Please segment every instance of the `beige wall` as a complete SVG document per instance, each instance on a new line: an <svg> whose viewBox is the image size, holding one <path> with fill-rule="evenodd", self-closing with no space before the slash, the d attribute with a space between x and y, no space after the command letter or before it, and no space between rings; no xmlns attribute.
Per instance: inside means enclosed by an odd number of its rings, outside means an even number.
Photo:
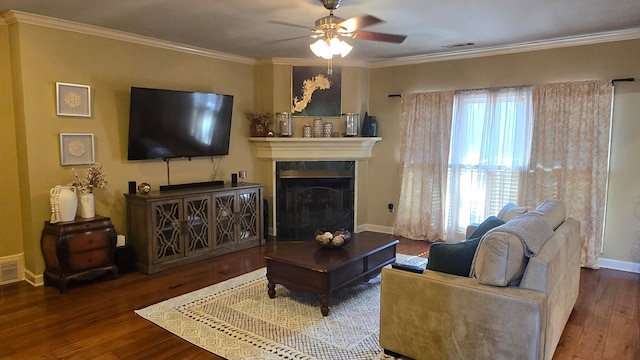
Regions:
<svg viewBox="0 0 640 360"><path fill-rule="evenodd" d="M398 201L400 188L399 145L399 130L400 98L388 98L389 94L456 89L463 89L570 81L635 77L637 82L617 83L612 136L611 162L604 248L603 258L640 263L640 179L640 163L637 155L640 151L640 52L640 39L602 44L470 59L375 69L371 69L370 86L370 114L377 116L382 142L375 146L373 157L369 164L370 177L368 195L369 201L367 223L389 227L393 227L394 215L386 211L387 203Z"/></svg>
<svg viewBox="0 0 640 360"><path fill-rule="evenodd" d="M0 133L3 171L0 176L0 193L4 202L0 212L0 257L25 252L25 267L31 275L42 274L44 266L38 245L42 223L50 217L49 189L58 184L68 184L72 179L71 169L60 165L59 132L91 132L96 137L96 160L103 165L110 182L109 190L96 192L96 213L111 216L119 233L126 233L124 198L128 181L149 182L154 188L167 183L165 162L130 162L126 160L128 124L129 88L133 86L216 92L235 95L230 156L221 158L220 169L214 177L215 164L208 159L171 161L171 184L222 179L228 181L231 173L243 169L249 171L249 181L263 181L271 176L272 167L255 160L248 140L249 124L243 115L246 110L286 111L291 105L291 66L229 61L23 23L0 24L0 114L4 131ZM383 140L374 146L372 159L358 168L362 203L358 204L358 222L382 231L392 229L395 213L388 212L387 203L396 203L399 195L399 98L389 98L388 94L447 89L458 89L621 77L640 77L640 40L471 59L382 68L343 67L343 111L376 114ZM636 155L640 150L640 84L620 83L616 91L611 171L604 257L624 261L640 262L640 166ZM93 116L89 118L56 117L55 112L55 85L57 81L91 85L93 92ZM294 118L294 132L297 137L308 118ZM343 125L340 119L334 119L338 130Z"/></svg>
<svg viewBox="0 0 640 360"><path fill-rule="evenodd" d="M21 199L17 198L16 171L8 178L2 177L1 191L10 193L9 203L23 206L23 221L13 215L0 225L2 234L23 223L24 241L5 250L6 237L2 236L3 250L0 256L23 251L18 248L24 247L26 269L34 275L43 273L44 264L40 254L39 239L43 222L50 217L49 189L58 184L68 184L72 179L72 168L60 166L59 137L60 132L94 133L96 161L102 164L109 181L109 190L96 190L96 213L111 217L118 233L126 233L125 207L123 195L127 190L128 181L147 182L154 188L167 183L166 165L163 161L131 162L126 160L129 110L129 91L131 86L137 86L222 93L234 95L234 109L230 155L221 159L220 169L214 178L228 180L230 173L244 168L253 174L253 161L247 136L249 128L243 114L247 110L253 108L254 96L253 64L234 62L72 32L19 23L8 26L12 37L11 58L13 63L15 118L18 130L19 166ZM55 82L64 82L91 85L93 93L93 116L89 118L56 117ZM207 158L189 160L170 161L171 184L213 180L215 164ZM1 90L6 93L6 56L8 52L2 51L0 57ZM11 108L0 102L2 114L10 114ZM6 28L2 27L0 41L5 44ZM1 145L10 149L11 140ZM16 157L9 157L9 169ZM78 172L87 167L77 166ZM1 212L9 212L4 205Z"/></svg>
<svg viewBox="0 0 640 360"><path fill-rule="evenodd" d="M14 120L12 85L9 38L8 27L0 22L0 122L1 126L0 137L0 168L0 199L2 199L2 206L0 206L0 257L19 254L23 252L23 234L21 225L20 183L18 175L18 162L16 142L16 127Z"/></svg>

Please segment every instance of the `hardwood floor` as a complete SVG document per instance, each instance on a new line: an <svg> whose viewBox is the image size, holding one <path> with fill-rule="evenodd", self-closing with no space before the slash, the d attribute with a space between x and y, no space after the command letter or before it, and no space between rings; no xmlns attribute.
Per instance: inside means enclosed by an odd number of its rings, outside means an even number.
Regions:
<svg viewBox="0 0 640 360"><path fill-rule="evenodd" d="M168 270L152 275L146 275L136 272L122 275L117 280L101 279L80 283L71 282L67 294L61 294L54 287L35 287L23 282L0 286L0 359L221 359L171 334L136 315L134 310L216 283L265 266L264 255L269 249L292 245L285 242L268 242L266 246L255 248ZM605 269L595 270L582 269L580 296L563 334L553 359L640 359L640 275ZM429 243L400 239L397 252L428 257Z"/></svg>

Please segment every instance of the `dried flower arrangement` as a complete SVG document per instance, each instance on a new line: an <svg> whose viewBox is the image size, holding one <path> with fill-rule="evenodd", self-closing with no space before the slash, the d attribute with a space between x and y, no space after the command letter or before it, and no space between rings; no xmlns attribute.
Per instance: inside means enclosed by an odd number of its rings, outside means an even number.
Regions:
<svg viewBox="0 0 640 360"><path fill-rule="evenodd" d="M78 191L82 194L92 193L94 188L105 189L108 187L108 181L103 171L102 165L98 163L94 163L88 167L82 179L80 178L75 169L72 169L75 180L70 184L76 187Z"/></svg>
<svg viewBox="0 0 640 360"><path fill-rule="evenodd" d="M266 126L270 125L273 121L273 114L270 112L260 112L249 111L245 112L245 114L248 120L250 120L252 123L261 125L266 127Z"/></svg>

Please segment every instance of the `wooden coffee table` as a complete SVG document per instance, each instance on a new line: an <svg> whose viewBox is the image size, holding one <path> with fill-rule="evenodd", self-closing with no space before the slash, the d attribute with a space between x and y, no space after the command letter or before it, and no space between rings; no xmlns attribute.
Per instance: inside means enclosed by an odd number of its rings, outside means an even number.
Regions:
<svg viewBox="0 0 640 360"><path fill-rule="evenodd" d="M396 245L400 241L380 238L380 235L352 234L351 241L343 247L335 249L322 248L312 240L282 249L276 249L265 255L267 266L268 294L270 298L275 298L275 285L280 284L292 291L303 291L312 292L319 295L322 315L327 316L329 312L330 293L335 290L365 282L378 275L383 267L394 262L396 257Z"/></svg>

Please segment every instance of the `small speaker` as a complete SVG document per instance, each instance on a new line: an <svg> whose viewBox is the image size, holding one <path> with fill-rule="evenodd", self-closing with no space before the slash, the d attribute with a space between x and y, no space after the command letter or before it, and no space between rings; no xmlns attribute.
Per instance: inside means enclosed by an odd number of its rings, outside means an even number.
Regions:
<svg viewBox="0 0 640 360"><path fill-rule="evenodd" d="M135 181L129 181L128 184L128 188L129 194L136 194L137 190L136 183Z"/></svg>
<svg viewBox="0 0 640 360"><path fill-rule="evenodd" d="M231 176L231 182L234 186L235 185L238 183L238 174L236 173L232 173Z"/></svg>

